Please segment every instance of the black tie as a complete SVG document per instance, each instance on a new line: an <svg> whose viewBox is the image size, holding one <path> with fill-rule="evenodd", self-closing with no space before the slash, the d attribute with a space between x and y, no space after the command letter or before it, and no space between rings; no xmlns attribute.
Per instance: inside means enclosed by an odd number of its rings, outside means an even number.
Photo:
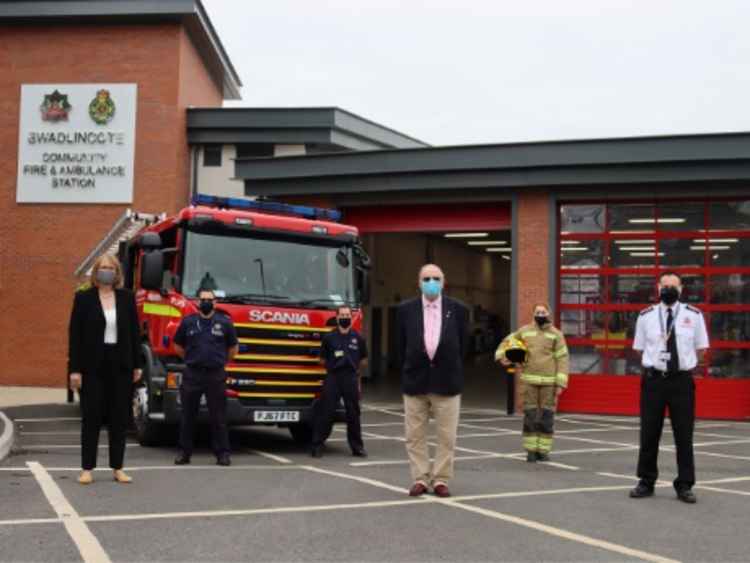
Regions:
<svg viewBox="0 0 750 563"><path fill-rule="evenodd" d="M674 319L672 309L668 307L667 314L667 318L666 329L669 336L667 343L667 350L670 354L670 358L667 363L667 373L677 373L679 370L679 361L677 349L675 329L673 331L673 325Z"/></svg>

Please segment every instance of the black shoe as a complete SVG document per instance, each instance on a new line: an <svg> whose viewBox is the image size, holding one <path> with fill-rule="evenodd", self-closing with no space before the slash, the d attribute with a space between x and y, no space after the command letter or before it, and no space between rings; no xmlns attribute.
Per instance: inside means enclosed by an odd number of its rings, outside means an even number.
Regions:
<svg viewBox="0 0 750 563"><path fill-rule="evenodd" d="M537 459L537 452L528 452L526 461L529 463L536 463Z"/></svg>
<svg viewBox="0 0 750 563"><path fill-rule="evenodd" d="M550 458L549 454L545 453L537 452L537 461L542 462L549 462Z"/></svg>
<svg viewBox="0 0 750 563"><path fill-rule="evenodd" d="M230 466L231 464L231 459L229 455L225 454L218 457L217 460L216 464L222 466Z"/></svg>
<svg viewBox="0 0 750 563"><path fill-rule="evenodd" d="M644 483L640 482L635 488L631 490L629 494L630 498L642 498L649 497L654 495L654 488L649 486Z"/></svg>
<svg viewBox="0 0 750 563"><path fill-rule="evenodd" d="M694 504L698 501L691 489L681 489L676 491L677 497L680 501L690 504Z"/></svg>
<svg viewBox="0 0 750 563"><path fill-rule="evenodd" d="M184 453L181 453L175 458L174 463L176 465L185 465L190 464L191 460L190 456L189 456Z"/></svg>
<svg viewBox="0 0 750 563"><path fill-rule="evenodd" d="M352 450L352 456L356 457L367 458L368 456L367 452L363 448L356 450Z"/></svg>
<svg viewBox="0 0 750 563"><path fill-rule="evenodd" d="M311 457L316 458L322 458L323 455L321 446L313 446L311 449Z"/></svg>

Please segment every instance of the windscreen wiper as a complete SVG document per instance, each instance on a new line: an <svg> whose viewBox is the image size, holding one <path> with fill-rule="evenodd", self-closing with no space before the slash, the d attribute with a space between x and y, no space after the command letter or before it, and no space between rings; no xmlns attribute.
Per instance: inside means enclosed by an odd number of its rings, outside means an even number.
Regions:
<svg viewBox="0 0 750 563"><path fill-rule="evenodd" d="M312 299L302 300L297 303L302 306L309 306L315 304L325 304L344 305L348 306L350 305L354 305L354 301L350 300L327 298L314 298Z"/></svg>
<svg viewBox="0 0 750 563"><path fill-rule="evenodd" d="M237 294L229 295L219 299L226 302L245 303L256 301L288 301L290 297L286 296L260 293L247 293L243 294Z"/></svg>

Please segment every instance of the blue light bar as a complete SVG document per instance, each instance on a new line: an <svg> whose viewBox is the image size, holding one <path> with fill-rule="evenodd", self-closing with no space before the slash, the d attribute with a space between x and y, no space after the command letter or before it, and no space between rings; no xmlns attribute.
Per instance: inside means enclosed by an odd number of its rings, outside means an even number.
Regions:
<svg viewBox="0 0 750 563"><path fill-rule="evenodd" d="M192 205L198 205L231 209L253 211L296 216L313 220L322 220L339 222L343 214L337 210L320 208L267 201L255 201L238 198L230 198L201 194L196 194L192 200Z"/></svg>

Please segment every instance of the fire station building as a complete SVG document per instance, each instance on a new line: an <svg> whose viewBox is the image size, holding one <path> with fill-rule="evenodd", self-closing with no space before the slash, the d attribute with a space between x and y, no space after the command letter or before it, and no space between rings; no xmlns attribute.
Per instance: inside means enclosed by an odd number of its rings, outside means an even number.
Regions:
<svg viewBox="0 0 750 563"><path fill-rule="evenodd" d="M682 274L685 300L703 310L711 339L709 362L696 379L699 417L750 419L750 133L744 133L436 147L338 108L221 108L224 100L239 99L240 80L199 0L12 2L0 4L0 60L7 71L0 78L0 137L7 157L0 161L0 300L4 313L0 318L0 384L65 386L68 317L77 270L117 242L107 236L126 210L169 214L188 204L193 193L262 198L341 209L346 223L356 225L374 262L365 328L372 353L372 377L396 386L391 328L397 304L415 294L417 270L429 260L444 267L448 292L468 304L472 313L467 395L502 384L490 355L500 336L530 319L533 303L549 301L571 351L571 383L559 406L564 411L637 414L640 360L630 347L638 312L656 299L655 278L666 269Z"/></svg>

